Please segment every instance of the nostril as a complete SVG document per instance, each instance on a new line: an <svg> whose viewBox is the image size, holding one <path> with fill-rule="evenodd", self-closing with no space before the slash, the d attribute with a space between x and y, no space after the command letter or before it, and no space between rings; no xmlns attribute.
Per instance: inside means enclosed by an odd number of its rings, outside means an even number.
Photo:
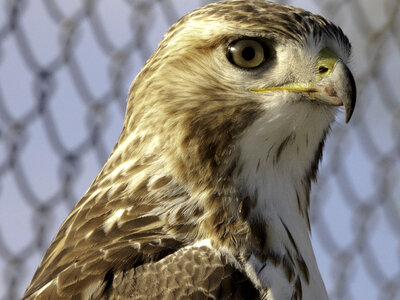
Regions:
<svg viewBox="0 0 400 300"><path fill-rule="evenodd" d="M330 70L328 68L324 66L320 66L318 70L320 74L324 74L328 72Z"/></svg>

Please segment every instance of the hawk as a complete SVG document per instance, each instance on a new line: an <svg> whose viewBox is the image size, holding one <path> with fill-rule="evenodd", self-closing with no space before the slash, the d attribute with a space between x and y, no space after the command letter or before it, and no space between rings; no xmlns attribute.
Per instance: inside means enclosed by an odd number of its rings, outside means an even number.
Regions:
<svg viewBox="0 0 400 300"><path fill-rule="evenodd" d="M356 101L355 81L347 65L351 50L349 41L340 28L322 17L297 8L264 1L233 1L209 4L186 15L170 28L131 86L122 132L108 160L85 194L65 220L47 251L25 294L25 299L328 299L317 265L310 240L309 201L311 182L315 179L325 140L339 107L344 106L346 123L350 120Z"/></svg>

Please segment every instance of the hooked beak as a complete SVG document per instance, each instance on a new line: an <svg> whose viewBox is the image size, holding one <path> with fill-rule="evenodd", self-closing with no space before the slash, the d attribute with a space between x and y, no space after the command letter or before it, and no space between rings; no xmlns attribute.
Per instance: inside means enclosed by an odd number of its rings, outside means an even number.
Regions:
<svg viewBox="0 0 400 300"><path fill-rule="evenodd" d="M348 67L328 49L321 50L321 57L318 63L318 67L319 73L315 82L303 83L292 83L280 86L255 89L250 90L256 93L262 93L270 91L285 91L297 93L301 93L312 101L317 101L328 105L337 106L344 106L345 112L345 120L347 124L350 121L356 104L356 86L354 78Z"/></svg>
<svg viewBox="0 0 400 300"><path fill-rule="evenodd" d="M310 88L309 97L320 101L329 105L344 106L346 124L350 121L352 115L356 104L356 86L355 81L351 72L345 64L340 60L338 60L335 65L333 70L330 75L311 85Z"/></svg>

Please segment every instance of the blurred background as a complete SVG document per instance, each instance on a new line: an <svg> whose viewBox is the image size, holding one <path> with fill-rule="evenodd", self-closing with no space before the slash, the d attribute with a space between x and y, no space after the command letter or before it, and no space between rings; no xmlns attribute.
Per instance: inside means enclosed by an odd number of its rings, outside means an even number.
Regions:
<svg viewBox="0 0 400 300"><path fill-rule="evenodd" d="M130 84L171 24L186 13L211 1L157 0L100 0L96 1L86 0L0 0L0 299L17 299L21 297L52 238L71 209L84 193L106 160L120 133L126 105L126 98ZM311 207L312 239L319 266L331 299L400 299L400 27L400 0L306 0L279 2L295 5L325 16L341 26L353 44L352 69L358 83L358 103L351 123L344 126L344 113L340 113L327 143L318 181L313 187Z"/></svg>

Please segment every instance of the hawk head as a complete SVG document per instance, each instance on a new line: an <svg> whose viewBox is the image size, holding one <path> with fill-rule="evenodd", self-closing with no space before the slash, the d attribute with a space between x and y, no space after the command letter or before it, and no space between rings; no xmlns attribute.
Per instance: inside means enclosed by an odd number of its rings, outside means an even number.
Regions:
<svg viewBox="0 0 400 300"><path fill-rule="evenodd" d="M339 106L344 106L346 122L350 120L355 105L356 91L354 79L347 66L351 50L349 41L339 28L323 18L300 9L264 1L229 1L210 4L187 15L171 27L130 88L126 116L120 138L107 162L87 192L65 221L46 254L25 296L50 295L69 298L73 296L89 297L116 296L133 298L145 295L157 298L181 292L185 295L229 295L244 282L265 299L326 299L327 295L316 264L309 237L308 207L311 181L315 178L325 139ZM198 277L194 271L203 267L195 257L209 258L208 272ZM165 270L179 266L181 261L189 262L190 269L180 273ZM182 282L182 287L159 282L163 276ZM240 277L232 286L227 293L225 280ZM164 275L145 280L157 270Z"/></svg>

